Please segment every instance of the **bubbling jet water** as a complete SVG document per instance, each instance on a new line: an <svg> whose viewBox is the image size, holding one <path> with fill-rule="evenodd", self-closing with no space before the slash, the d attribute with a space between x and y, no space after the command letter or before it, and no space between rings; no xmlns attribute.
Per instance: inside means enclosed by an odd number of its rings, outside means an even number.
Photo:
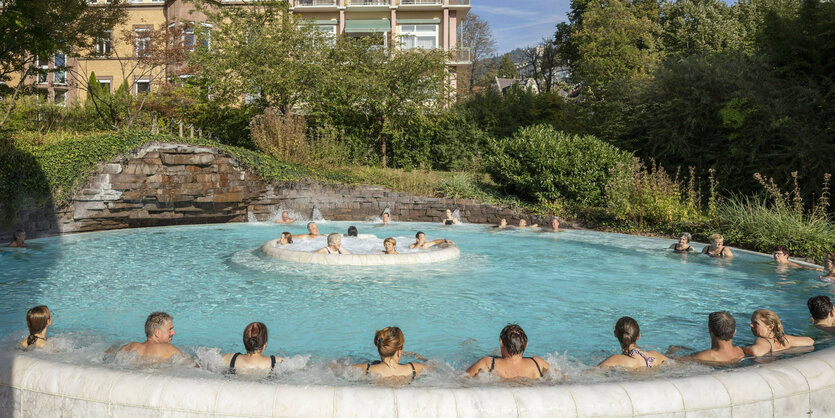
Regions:
<svg viewBox="0 0 835 418"><path fill-rule="evenodd" d="M311 212L311 220L315 221L319 221L324 220L319 210L316 206L314 206Z"/></svg>

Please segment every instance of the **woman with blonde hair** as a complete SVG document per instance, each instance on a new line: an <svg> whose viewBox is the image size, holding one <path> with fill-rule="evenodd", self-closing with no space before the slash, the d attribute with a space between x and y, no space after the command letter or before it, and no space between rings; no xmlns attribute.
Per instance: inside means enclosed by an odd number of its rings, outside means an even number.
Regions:
<svg viewBox="0 0 835 418"><path fill-rule="evenodd" d="M384 254L395 255L399 253L396 250L396 240L392 237L388 237L384 239L384 248L383 252Z"/></svg>
<svg viewBox="0 0 835 418"><path fill-rule="evenodd" d="M819 280L827 282L835 282L835 252L828 252L824 258L823 266L827 274L819 277Z"/></svg>
<svg viewBox="0 0 835 418"><path fill-rule="evenodd" d="M405 338L403 333L400 328L396 327L387 327L381 330L377 330L374 337L374 342L380 356L380 360L364 364L355 364L353 367L365 370L366 374L374 374L384 378L410 377L410 381L413 381L427 366L421 363L409 362L405 364L399 364L404 352Z"/></svg>
<svg viewBox="0 0 835 418"><path fill-rule="evenodd" d="M784 330L780 320L776 313L770 310L764 309L759 309L752 314L750 325L753 335L757 337L753 345L742 348L745 354L753 356L762 356L769 353L783 351L793 347L811 346L814 344L814 340L808 337L802 337L787 335Z"/></svg>
<svg viewBox="0 0 835 418"><path fill-rule="evenodd" d="M283 245L292 244L293 242L293 238L292 233L284 231L286 232L282 232L281 237L278 243L278 245Z"/></svg>
<svg viewBox="0 0 835 418"><path fill-rule="evenodd" d="M618 339L623 353L613 355L608 358L599 364L598 367L621 367L627 369L634 369L651 368L663 364L667 359L667 357L655 351L642 351L636 344L641 337L640 329L636 320L630 317L626 316L620 318L617 322L614 331L614 335Z"/></svg>
<svg viewBox="0 0 835 418"><path fill-rule="evenodd" d="M724 246L724 239L722 235L718 234L712 234L710 237L711 244L703 248L702 253L710 256L711 257L719 257L730 258L734 257L734 256L729 247Z"/></svg>
<svg viewBox="0 0 835 418"><path fill-rule="evenodd" d="M52 318L51 313L48 307L44 305L40 305L30 309L27 313L26 318L27 325L29 332L29 336L20 343L23 348L27 348L31 346L42 348L46 345L46 333L48 328L52 323Z"/></svg>
<svg viewBox="0 0 835 418"><path fill-rule="evenodd" d="M230 373L235 373L244 370L262 370L273 369L276 363L281 363L284 359L273 355L268 357L263 354L266 348L268 339L268 333L266 325L260 322L253 322L247 325L243 333L243 342L246 350L246 354L238 353L223 354L223 360L228 364Z"/></svg>

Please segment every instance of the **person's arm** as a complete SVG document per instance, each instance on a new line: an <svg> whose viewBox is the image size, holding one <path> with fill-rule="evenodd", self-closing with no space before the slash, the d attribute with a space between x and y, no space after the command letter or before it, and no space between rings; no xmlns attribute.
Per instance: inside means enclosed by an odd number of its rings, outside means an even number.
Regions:
<svg viewBox="0 0 835 418"><path fill-rule="evenodd" d="M743 352L747 355L758 357L766 354L771 351L771 346L766 339L762 338L757 338L753 345L743 347Z"/></svg>
<svg viewBox="0 0 835 418"><path fill-rule="evenodd" d="M669 246L668 249L675 249L677 244L673 244Z"/></svg>
<svg viewBox="0 0 835 418"><path fill-rule="evenodd" d="M351 253L347 251L344 247L340 246L339 249L341 253L341 254L346 255L350 255Z"/></svg>
<svg viewBox="0 0 835 418"><path fill-rule="evenodd" d="M811 346L815 344L815 342L812 338L803 336L790 336L786 335L792 347L798 347Z"/></svg>
<svg viewBox="0 0 835 418"><path fill-rule="evenodd" d="M704 246L701 252L702 254L706 254L708 253L710 249L710 245Z"/></svg>
<svg viewBox="0 0 835 418"><path fill-rule="evenodd" d="M417 243L412 243L414 244L410 244L408 248L410 249L414 249L417 245Z"/></svg>
<svg viewBox="0 0 835 418"><path fill-rule="evenodd" d="M478 375L482 371L488 371L489 369L488 362L491 357L484 357L479 360L468 368L466 372L470 377L474 377Z"/></svg>
<svg viewBox="0 0 835 418"><path fill-rule="evenodd" d="M660 365L666 362L669 358L663 354L660 353L656 351L651 351L651 356L654 357L658 365Z"/></svg>
<svg viewBox="0 0 835 418"><path fill-rule="evenodd" d="M733 258L734 256L732 252L729 247L723 247L722 253L725 258Z"/></svg>
<svg viewBox="0 0 835 418"><path fill-rule="evenodd" d="M121 347L118 351L134 351L135 349L135 342L131 342Z"/></svg>
<svg viewBox="0 0 835 418"><path fill-rule="evenodd" d="M324 247L320 249L315 251L314 253L327 253L327 248L329 247Z"/></svg>

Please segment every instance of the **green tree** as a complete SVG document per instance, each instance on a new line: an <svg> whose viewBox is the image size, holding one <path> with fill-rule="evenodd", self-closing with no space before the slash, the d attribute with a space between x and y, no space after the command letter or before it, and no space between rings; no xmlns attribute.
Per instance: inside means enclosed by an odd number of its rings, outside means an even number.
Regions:
<svg viewBox="0 0 835 418"><path fill-rule="evenodd" d="M34 69L34 61L39 57L49 57L58 52L63 52L69 56L78 55L84 50L93 47L96 38L125 19L124 1L114 0L104 5L90 6L87 0L5 0L0 13L0 81L8 81L13 73L18 73L23 81ZM16 86L13 96L14 101L24 83L22 81ZM0 126L5 122L13 106L13 102L1 121Z"/></svg>
<svg viewBox="0 0 835 418"><path fill-rule="evenodd" d="M707 52L741 51L746 49L746 29L738 19L732 7L719 0L680 0L664 4L662 16L662 36L666 52L684 55Z"/></svg>
<svg viewBox="0 0 835 418"><path fill-rule="evenodd" d="M205 14L212 25L211 49L199 49L193 56L191 62L203 84L211 86L213 99L228 103L237 103L243 96L263 107L275 107L286 113L299 103L306 99L307 92L315 88L322 73L322 60L331 43L328 36L306 21L289 12L287 1L266 0L241 7L225 7L213 8L211 0L196 0L196 7Z"/></svg>
<svg viewBox="0 0 835 418"><path fill-rule="evenodd" d="M375 46L375 39L343 37L337 40L331 50L328 63L321 68L324 75L313 91L316 96L308 104L313 115L331 124L363 132L379 144L380 156L383 168L388 165L388 156L393 151L388 148L390 136L402 134L404 124L414 118L425 118L438 112L450 100L449 83L446 63L447 55L443 50L431 49L389 50Z"/></svg>
<svg viewBox="0 0 835 418"><path fill-rule="evenodd" d="M505 54L502 59L500 63L498 71L497 76L501 78L518 78L518 73L515 65L511 59L510 60L509 54Z"/></svg>

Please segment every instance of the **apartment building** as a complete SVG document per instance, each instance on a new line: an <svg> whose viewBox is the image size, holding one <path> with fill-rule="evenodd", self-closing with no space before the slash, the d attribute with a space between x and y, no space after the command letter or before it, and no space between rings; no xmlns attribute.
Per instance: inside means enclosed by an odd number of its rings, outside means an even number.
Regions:
<svg viewBox="0 0 835 418"><path fill-rule="evenodd" d="M128 80L134 94L153 90L155 80L167 75L138 70L133 62L143 51L150 38L150 29L178 22L193 22L197 24L206 20L205 16L194 10L193 5L182 0L129 0L126 6L128 15L127 21L96 42L96 50L88 57L75 59L64 54L57 54L52 57L37 57L37 71L27 78L27 84L34 84L45 98L60 104L68 104L86 99L86 91L80 87L93 72L102 87L112 91ZM458 44L457 30L460 21L470 10L470 0L288 0L291 12L312 20L320 30L339 36L367 36L378 37L382 45L391 46L395 39L399 48L438 48L453 52L449 65L451 74L458 74L471 65L468 47ZM230 7L239 6L253 1L223 0L222 5ZM71 71L51 71L67 64ZM91 5L108 2L110 0L88 0ZM130 42L124 37L125 32L133 38ZM192 32L190 42L195 42ZM455 75L450 79L455 83Z"/></svg>

